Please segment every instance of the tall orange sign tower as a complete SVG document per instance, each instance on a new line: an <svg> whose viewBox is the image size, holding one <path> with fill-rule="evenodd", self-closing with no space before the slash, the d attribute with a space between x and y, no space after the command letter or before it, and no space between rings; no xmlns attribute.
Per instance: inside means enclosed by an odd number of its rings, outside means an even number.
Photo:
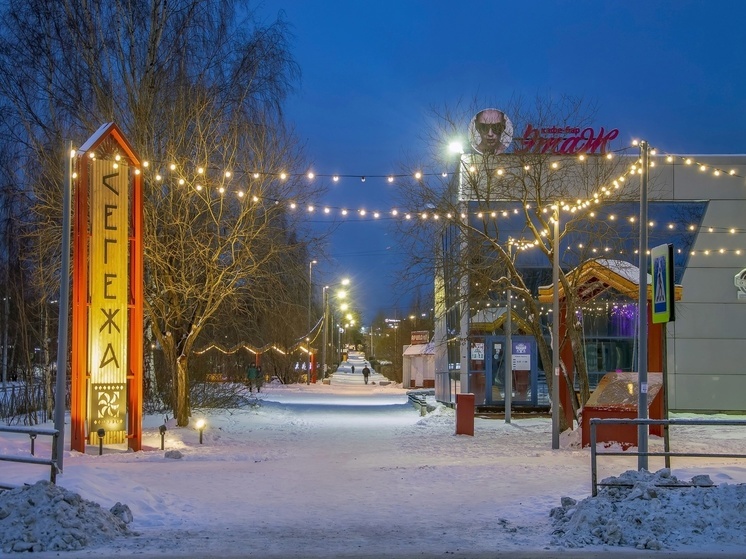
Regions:
<svg viewBox="0 0 746 559"><path fill-rule="evenodd" d="M71 449L85 453L86 443L97 444L101 435L105 444L127 443L130 449L137 451L142 447L143 318L143 247L142 240L143 212L142 181L139 159L115 123L106 123L76 151L72 184L74 200L73 238L71 367L72 373L71 414Z"/></svg>

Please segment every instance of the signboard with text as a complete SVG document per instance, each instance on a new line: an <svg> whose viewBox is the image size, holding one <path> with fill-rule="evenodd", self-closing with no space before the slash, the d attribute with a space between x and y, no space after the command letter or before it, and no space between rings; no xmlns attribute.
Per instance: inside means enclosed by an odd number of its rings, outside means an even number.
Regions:
<svg viewBox="0 0 746 559"><path fill-rule="evenodd" d="M612 129L607 132L602 126L597 131L590 127L583 128L568 126L556 126L536 128L529 123L522 136L517 139L518 145L514 150L515 154L535 153L564 155L587 154L605 154L608 150L608 144L617 137L619 133L618 129Z"/></svg>
<svg viewBox="0 0 746 559"><path fill-rule="evenodd" d="M411 339L410 343L413 345L420 344L428 344L430 336L430 331L411 331Z"/></svg>
<svg viewBox="0 0 746 559"><path fill-rule="evenodd" d="M70 368L71 381L70 402L70 449L85 453L86 444L126 444L131 451L142 450L143 344L144 284L143 275L143 198L140 160L116 124L112 122L103 125L73 153L70 186L73 200L72 301Z"/></svg>
<svg viewBox="0 0 746 559"><path fill-rule="evenodd" d="M97 159L91 163L91 209L90 272L90 303L88 320L90 388L89 403L89 433L94 433L101 427L108 433L119 433L123 442L125 434L126 386L128 366L127 346L128 322L128 247L129 214L128 207L129 173L127 166L111 160Z"/></svg>

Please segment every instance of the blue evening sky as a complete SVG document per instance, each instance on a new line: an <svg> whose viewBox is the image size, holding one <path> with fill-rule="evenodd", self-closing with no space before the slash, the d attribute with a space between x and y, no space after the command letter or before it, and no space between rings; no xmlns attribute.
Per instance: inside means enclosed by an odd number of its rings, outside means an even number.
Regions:
<svg viewBox="0 0 746 559"><path fill-rule="evenodd" d="M286 107L286 118L296 127L316 173L367 176L401 172L402 163L422 161L429 148L423 134L432 107L455 106L477 100L483 106L505 106L512 98L568 94L599 105L597 127L618 128L623 146L640 137L667 153L746 153L746 2L739 0L600 1L592 0L503 2L496 0L345 0L266 0L259 4L259 13L266 22L282 11L293 28L293 53L302 70L302 82ZM392 318L400 291L393 271L407 263L385 223L351 218L343 222L329 240L330 261L321 262L314 271L314 283L319 286L345 276L352 278L356 303L368 325L380 309ZM393 186L382 179L345 178L334 184L328 178L329 196L317 204L385 211L393 207Z"/></svg>

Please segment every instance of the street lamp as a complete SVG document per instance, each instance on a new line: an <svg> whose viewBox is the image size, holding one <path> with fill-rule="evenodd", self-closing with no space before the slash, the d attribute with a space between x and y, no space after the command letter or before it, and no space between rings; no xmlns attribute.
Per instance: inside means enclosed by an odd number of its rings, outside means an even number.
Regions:
<svg viewBox="0 0 746 559"><path fill-rule="evenodd" d="M307 385L310 385L311 369L311 360L310 341L311 319L312 284L312 268L314 264L317 264L317 260L311 260L309 263L309 271L308 294L308 306L307 335L306 339L308 352L307 353Z"/></svg>
<svg viewBox="0 0 746 559"><path fill-rule="evenodd" d="M505 333L506 337L505 364L504 396L505 408L505 423L511 423L512 395L513 388L512 343L512 274L511 268L512 266L514 240L509 237L508 244L508 253L510 261L507 268L509 284L507 290L507 312Z"/></svg>
<svg viewBox="0 0 746 559"><path fill-rule="evenodd" d="M322 379L326 373L326 359L328 339L329 309L329 297L328 290L334 285L340 285L347 286L351 282L346 277L337 284L327 285L322 288L323 319L322 350L322 363L321 361ZM340 299L346 297L346 291L339 291L338 296ZM333 335L332 337L332 346L333 344Z"/></svg>
<svg viewBox="0 0 746 559"><path fill-rule="evenodd" d="M559 206L553 205L553 246L552 250L553 260L552 272L553 278L553 311L552 334L553 343L552 360L552 372L553 376L552 389L552 449L559 449L559 389L560 375L559 352L560 345L559 340L559 236Z"/></svg>
<svg viewBox="0 0 746 559"><path fill-rule="evenodd" d="M196 423L196 427L199 433L199 444L203 444L203 432L206 426L206 423L204 419L199 419Z"/></svg>
<svg viewBox="0 0 746 559"><path fill-rule="evenodd" d="M342 356L341 337L342 334L345 330L342 326L341 324L337 324L338 331L337 344L338 357L338 361L341 365L342 360Z"/></svg>

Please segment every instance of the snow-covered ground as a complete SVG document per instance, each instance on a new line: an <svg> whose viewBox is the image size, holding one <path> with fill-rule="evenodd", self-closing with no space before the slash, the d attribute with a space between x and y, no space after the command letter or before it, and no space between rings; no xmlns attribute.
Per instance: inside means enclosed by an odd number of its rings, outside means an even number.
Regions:
<svg viewBox="0 0 746 559"><path fill-rule="evenodd" d="M455 436L455 412L441 406L423 418L407 401L406 392L399 385L270 385L246 408L216 412L195 410L193 420L207 419L202 445L194 427L178 428L169 420L164 452L159 449L161 416L144 418L144 452L127 452L122 448L107 448L101 457L94 446L85 454L66 452L59 487L39 486L0 493L0 554L11 549L47 549L36 557L162 556L167 557L356 557L454 556L530 550L576 558L581 551L656 549L692 552L705 558L727 553L737 557L746 547L746 493L746 460L701 458L673 458L673 470L644 475L636 471L637 457L602 457L599 462L599 479L618 475L635 486L631 489L605 489L592 499L589 450L576 446L577 435L562 436L562 449L551 450L551 419L540 418L504 420L475 418L475 436ZM680 451L745 453L746 428L671 427L672 449ZM0 482L22 484L48 478L48 469L0 462ZM28 452L28 436L0 434L0 454ZM692 488L660 488L672 477L699 484ZM36 439L36 455L49 455L48 441ZM662 470L662 459L651 458L650 470ZM661 440L653 437L650 450L662 447Z"/></svg>

